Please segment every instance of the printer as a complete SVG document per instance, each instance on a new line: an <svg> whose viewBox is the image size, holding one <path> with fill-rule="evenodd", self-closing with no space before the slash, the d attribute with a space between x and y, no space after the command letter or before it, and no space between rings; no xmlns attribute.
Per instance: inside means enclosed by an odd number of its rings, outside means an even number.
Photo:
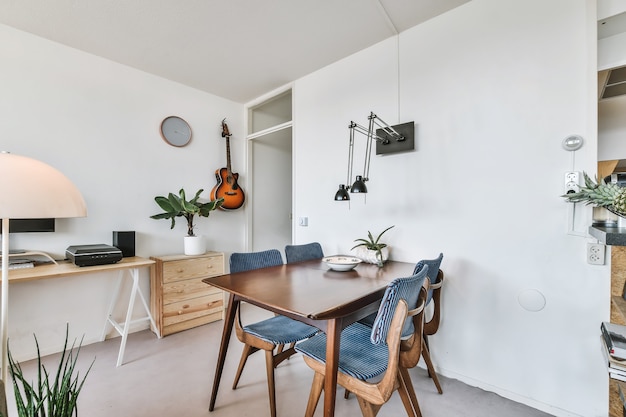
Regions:
<svg viewBox="0 0 626 417"><path fill-rule="evenodd" d="M116 247L104 244L91 244L87 245L77 245L69 246L66 250L66 257L78 266L90 266L116 263L122 259L122 251Z"/></svg>

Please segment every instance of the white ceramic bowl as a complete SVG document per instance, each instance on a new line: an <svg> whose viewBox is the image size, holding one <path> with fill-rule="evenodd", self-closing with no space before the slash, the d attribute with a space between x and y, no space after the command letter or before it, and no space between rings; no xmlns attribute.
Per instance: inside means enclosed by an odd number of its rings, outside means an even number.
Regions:
<svg viewBox="0 0 626 417"><path fill-rule="evenodd" d="M323 260L330 269L337 271L347 271L351 270L363 261L358 258L350 256L340 255L335 256L327 257L323 258Z"/></svg>

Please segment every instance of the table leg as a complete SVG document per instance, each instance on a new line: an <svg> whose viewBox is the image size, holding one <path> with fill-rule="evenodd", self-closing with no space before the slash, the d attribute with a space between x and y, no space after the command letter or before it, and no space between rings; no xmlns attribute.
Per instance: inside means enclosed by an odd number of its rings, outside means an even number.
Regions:
<svg viewBox="0 0 626 417"><path fill-rule="evenodd" d="M334 319L328 320L326 333L327 337L326 358L326 366L324 388L324 417L333 417L334 413L336 396L338 366L339 354L340 338L342 326L341 319Z"/></svg>
<svg viewBox="0 0 626 417"><path fill-rule="evenodd" d="M121 334L122 335L118 357L116 366L121 366L123 362L123 358L130 325L135 301L138 288L138 277L136 274L132 274L133 282L130 298L125 321L123 325Z"/></svg>
<svg viewBox="0 0 626 417"><path fill-rule="evenodd" d="M109 330L109 326L112 326L111 319L114 309L118 301L122 283L124 276L124 271L120 271L115 287L113 295L111 299L107 313L103 330L101 336L100 341L104 341Z"/></svg>
<svg viewBox="0 0 626 417"><path fill-rule="evenodd" d="M118 323L113 317L113 311L119 299L120 293L122 289L122 283L125 271L121 269L116 287L114 296L111 301L101 338L104 341L110 324L122 337L116 366L122 366L124 353L130 326L147 320L155 330L156 326L145 298L139 284L139 272L137 268L127 270L133 282L128 306L124 323ZM131 321L135 301L138 295L146 313L146 316Z"/></svg>
<svg viewBox="0 0 626 417"><path fill-rule="evenodd" d="M224 320L224 324L221 342L218 357L209 408L209 411L213 411L224 365L226 355L228 348L233 326L234 324L235 314L240 302L231 292L229 297L229 301Z"/></svg>

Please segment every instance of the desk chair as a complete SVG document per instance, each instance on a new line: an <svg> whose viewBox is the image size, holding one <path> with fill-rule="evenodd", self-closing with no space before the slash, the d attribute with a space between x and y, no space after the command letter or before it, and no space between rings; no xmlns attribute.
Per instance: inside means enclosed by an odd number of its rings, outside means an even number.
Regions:
<svg viewBox="0 0 626 417"><path fill-rule="evenodd" d="M316 328L280 315L242 327L240 315L240 307L236 310L235 327L237 337L244 345L243 351L232 388L236 389L242 372L247 360L248 356L259 350L264 350L266 358L266 369L271 416L276 417L276 403L274 373L274 368L295 353L295 348L291 348L274 354L274 349L278 346L297 342L315 335L320 330ZM283 264L282 256L278 250L272 249L267 251L248 253L233 253L230 257L230 272L233 273L279 265Z"/></svg>
<svg viewBox="0 0 626 417"><path fill-rule="evenodd" d="M423 315L427 291L420 288L428 285L426 275L428 268L424 267L416 276L395 279L388 285L379 308L373 327L357 322L345 328L341 335L337 383L356 395L364 417L374 417L391 396L394 390L398 390L408 417L421 416L416 399L411 398L406 385L406 380L399 369L401 335L412 335L417 332L421 335L423 328ZM326 348L326 335L321 333L296 345L296 350L302 353L305 361L315 372L305 416L312 417L324 386ZM409 311L408 304L418 306ZM410 315L414 320L404 320ZM417 322L418 329L413 328Z"/></svg>
<svg viewBox="0 0 626 417"><path fill-rule="evenodd" d="M289 263L297 262L315 259L320 259L324 257L323 251L321 245L315 241L311 243L298 245L286 245L285 248L286 261L289 265Z"/></svg>

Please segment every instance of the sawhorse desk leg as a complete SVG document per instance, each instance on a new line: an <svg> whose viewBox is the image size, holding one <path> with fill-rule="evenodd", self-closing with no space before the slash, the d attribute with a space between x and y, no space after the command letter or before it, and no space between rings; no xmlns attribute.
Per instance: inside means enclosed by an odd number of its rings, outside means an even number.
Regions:
<svg viewBox="0 0 626 417"><path fill-rule="evenodd" d="M122 365L127 338L130 326L134 324L149 320L152 327L156 332L156 325L153 319L149 308L143 293L139 285L139 272L137 268L127 269L131 277L133 282L127 311L124 323L119 323L112 317L114 309L117 304L122 288L122 283L124 276L125 270L121 270L116 286L115 292L109 308L101 339L104 340L109 330L109 326L112 326L122 337L117 363L118 367ZM139 297L147 316L132 320L131 319L137 294Z"/></svg>

